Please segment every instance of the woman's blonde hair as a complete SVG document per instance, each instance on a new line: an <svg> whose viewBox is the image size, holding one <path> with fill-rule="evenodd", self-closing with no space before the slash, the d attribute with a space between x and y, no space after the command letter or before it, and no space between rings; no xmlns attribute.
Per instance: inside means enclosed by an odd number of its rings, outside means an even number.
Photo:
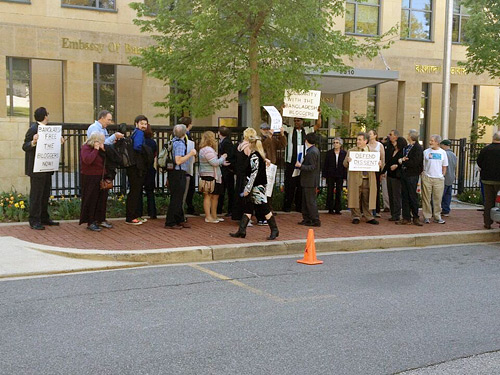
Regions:
<svg viewBox="0 0 500 375"><path fill-rule="evenodd" d="M256 130L252 128L248 128L243 132L244 140L248 141L250 146L251 151L257 151L261 156L264 160L266 157L265 152L262 145L261 139L257 134Z"/></svg>
<svg viewBox="0 0 500 375"><path fill-rule="evenodd" d="M215 137L215 133L211 131L205 131L202 135L200 145L200 149L204 147L208 146L214 149L215 150L217 150L217 142Z"/></svg>
<svg viewBox="0 0 500 375"><path fill-rule="evenodd" d="M97 132L93 132L88 138L86 142L86 144L92 147L94 147L95 142L105 143L104 142L105 138L104 134Z"/></svg>

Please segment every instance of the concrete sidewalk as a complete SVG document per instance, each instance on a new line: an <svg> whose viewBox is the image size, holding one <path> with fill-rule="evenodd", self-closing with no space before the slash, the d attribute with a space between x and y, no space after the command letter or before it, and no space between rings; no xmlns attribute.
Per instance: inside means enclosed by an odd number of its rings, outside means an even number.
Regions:
<svg viewBox="0 0 500 375"><path fill-rule="evenodd" d="M304 250L308 228L296 224L302 217L296 213L281 213L276 217L281 232L277 241L265 241L270 228L257 226L248 228L246 239L232 238L228 234L237 230L237 223L229 220L218 224L205 223L203 217L189 217L192 228L176 231L163 229L164 220L151 220L140 226L127 226L122 219L112 220L116 228L98 233L90 232L74 221L62 222L59 227L49 227L44 231L32 231L26 223L0 224L1 249L0 278L20 276L139 266L146 264L161 264L195 262L294 254L300 256ZM455 208L445 224L428 224L422 227L397 225L387 220L389 215L384 213L378 226L362 223L358 225L351 224L349 212L344 212L341 216L321 213L322 227L314 228L317 252L349 251L403 247L438 245L500 241L500 229L484 230L482 226L482 212L471 206L459 209Z"/></svg>

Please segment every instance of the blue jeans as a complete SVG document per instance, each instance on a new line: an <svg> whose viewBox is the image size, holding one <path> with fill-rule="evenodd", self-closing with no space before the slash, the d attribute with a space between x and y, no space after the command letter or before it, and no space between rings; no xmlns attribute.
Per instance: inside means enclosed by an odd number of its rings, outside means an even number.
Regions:
<svg viewBox="0 0 500 375"><path fill-rule="evenodd" d="M449 214L451 210L450 206L451 202L452 194L452 185L445 185L441 204L442 210L442 214Z"/></svg>

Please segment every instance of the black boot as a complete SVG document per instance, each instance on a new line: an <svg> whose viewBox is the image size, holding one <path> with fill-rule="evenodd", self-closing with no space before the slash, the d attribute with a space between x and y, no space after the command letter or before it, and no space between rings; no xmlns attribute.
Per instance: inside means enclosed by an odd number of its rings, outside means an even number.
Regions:
<svg viewBox="0 0 500 375"><path fill-rule="evenodd" d="M279 235L279 231L274 216L273 216L269 219L267 219L268 224L271 230L271 233L267 240L272 240L276 239Z"/></svg>
<svg viewBox="0 0 500 375"><path fill-rule="evenodd" d="M245 238L246 236L246 229L248 224L250 220L247 215L243 214L243 215L239 223L239 228L237 232L235 233L230 233L231 238L232 237L236 237Z"/></svg>

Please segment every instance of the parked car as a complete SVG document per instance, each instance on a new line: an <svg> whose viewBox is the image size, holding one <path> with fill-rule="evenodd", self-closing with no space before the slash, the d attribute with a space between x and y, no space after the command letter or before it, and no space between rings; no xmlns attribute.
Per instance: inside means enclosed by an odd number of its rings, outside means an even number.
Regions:
<svg viewBox="0 0 500 375"><path fill-rule="evenodd" d="M500 223L500 192L498 192L496 198L495 203L495 207L491 208L490 212L490 216L493 221L499 223Z"/></svg>

